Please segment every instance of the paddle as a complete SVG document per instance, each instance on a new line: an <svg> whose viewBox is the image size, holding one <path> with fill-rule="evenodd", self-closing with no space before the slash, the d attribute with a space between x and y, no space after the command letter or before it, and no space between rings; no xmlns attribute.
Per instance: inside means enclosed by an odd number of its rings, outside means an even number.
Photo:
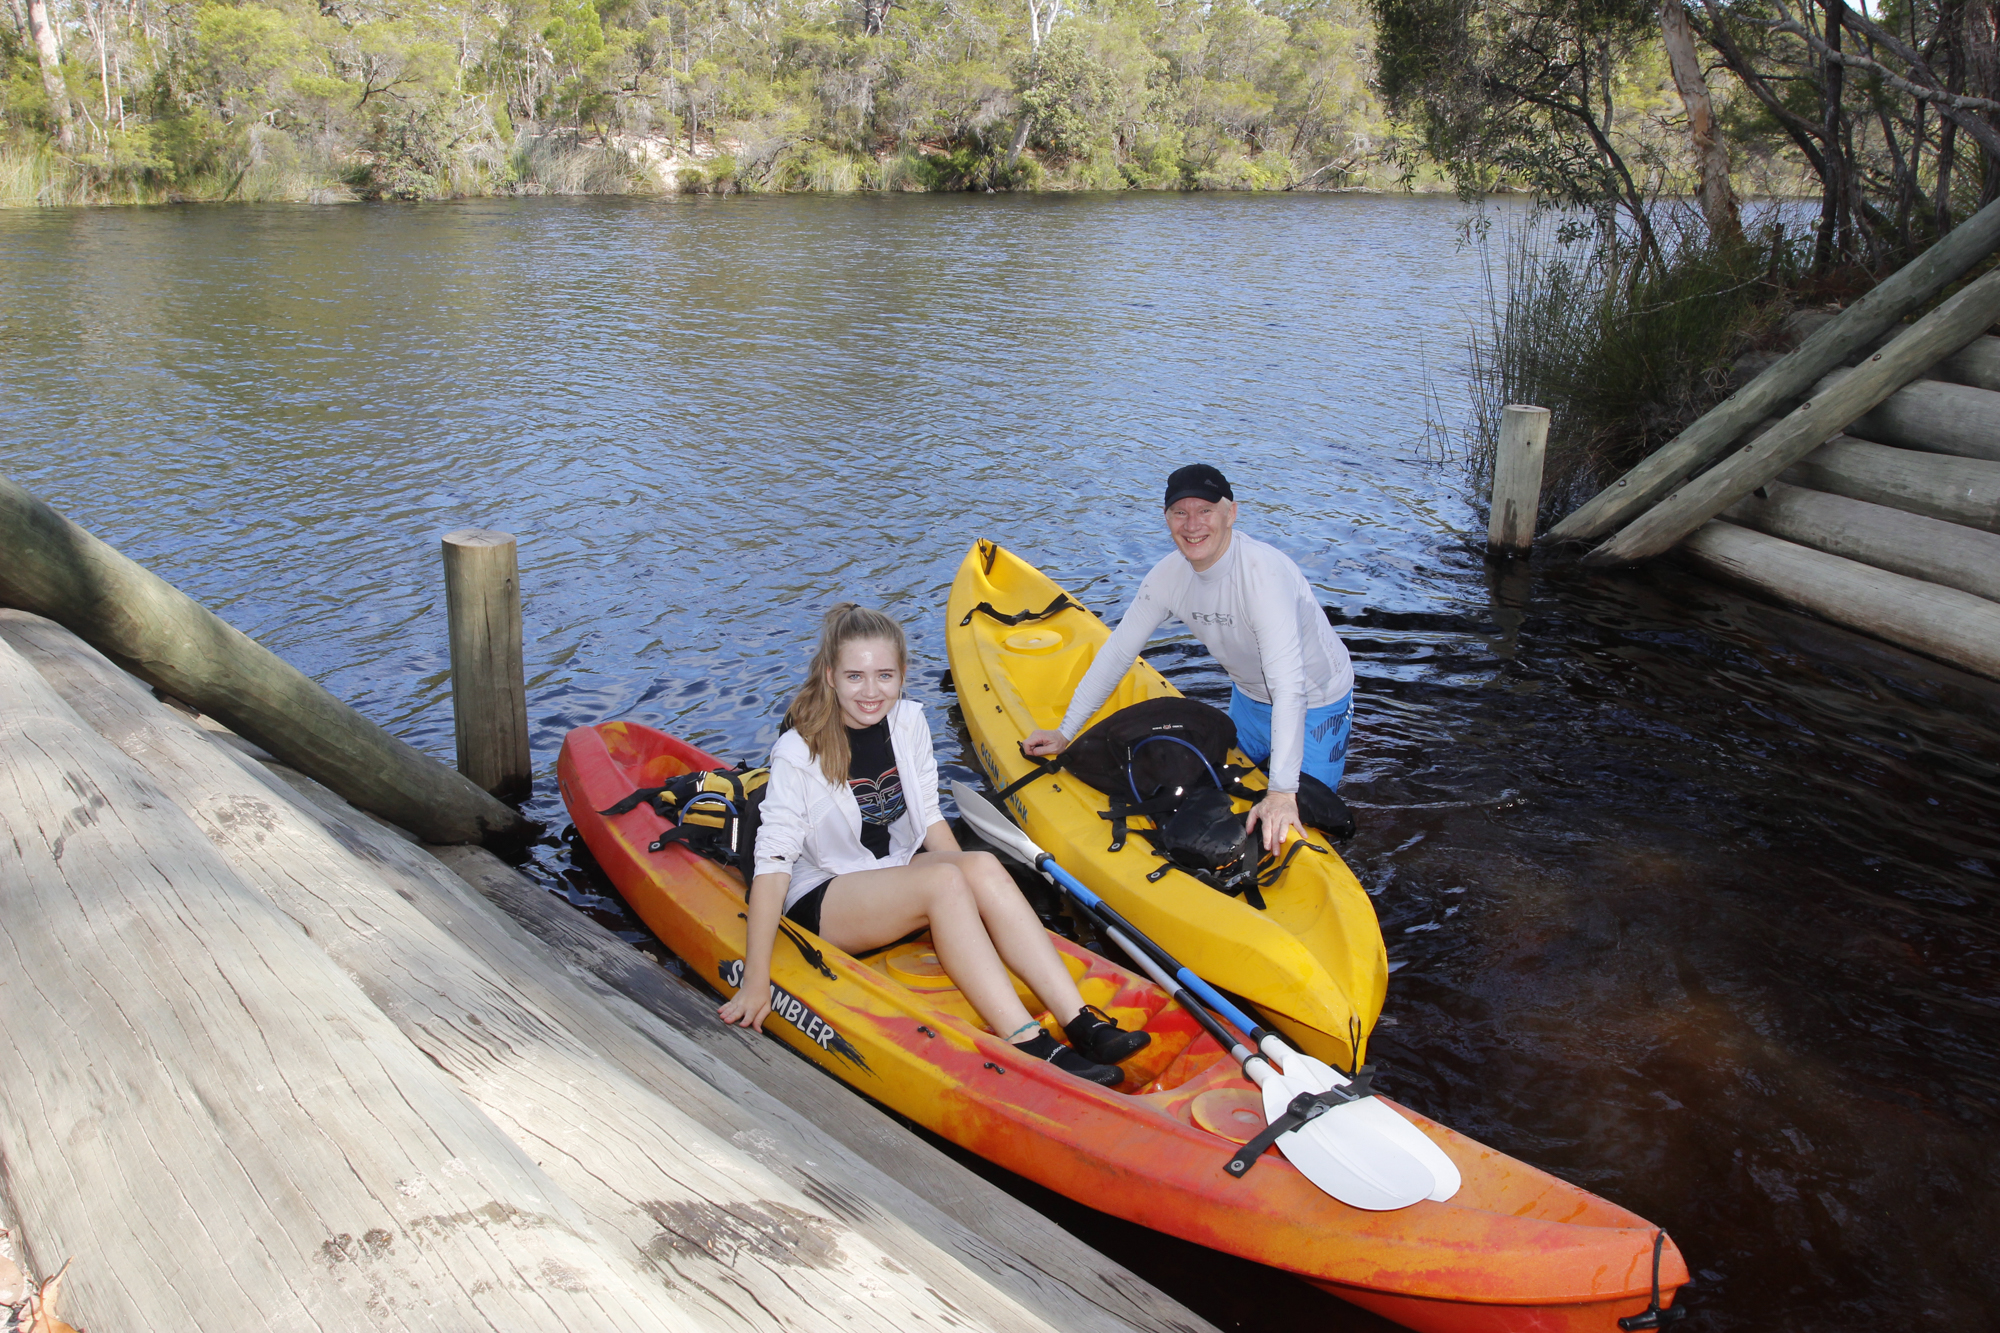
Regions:
<svg viewBox="0 0 2000 1333"><path fill-rule="evenodd" d="M1065 870L981 796L960 782L951 785L961 812L984 839L1018 857L1057 884L1242 1064L1246 1074L1262 1089L1269 1129L1229 1163L1231 1174L1242 1175L1270 1140L1319 1188L1350 1206L1378 1211L1404 1207L1425 1198L1447 1199L1458 1189L1458 1171L1441 1149L1401 1116L1369 1095L1364 1080L1353 1081L1287 1047L1174 959ZM1264 1054L1253 1053L1225 1032L1191 990L1258 1043ZM1179 985L1164 968L1173 967Z"/></svg>

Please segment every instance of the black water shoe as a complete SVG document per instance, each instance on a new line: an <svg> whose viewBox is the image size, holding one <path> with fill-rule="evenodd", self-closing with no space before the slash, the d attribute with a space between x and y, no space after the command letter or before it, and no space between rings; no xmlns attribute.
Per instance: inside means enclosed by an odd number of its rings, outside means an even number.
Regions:
<svg viewBox="0 0 2000 1333"><path fill-rule="evenodd" d="M1143 1031L1126 1031L1117 1027L1103 1011L1087 1004L1063 1029L1073 1047L1104 1064L1116 1064L1128 1059L1150 1043L1150 1034Z"/></svg>
<svg viewBox="0 0 2000 1333"><path fill-rule="evenodd" d="M1047 1062L1076 1077L1107 1087L1117 1087L1124 1079L1124 1073L1116 1065L1100 1063L1074 1048L1060 1044L1044 1030L1029 1040L1016 1043L1016 1049L1033 1058Z"/></svg>

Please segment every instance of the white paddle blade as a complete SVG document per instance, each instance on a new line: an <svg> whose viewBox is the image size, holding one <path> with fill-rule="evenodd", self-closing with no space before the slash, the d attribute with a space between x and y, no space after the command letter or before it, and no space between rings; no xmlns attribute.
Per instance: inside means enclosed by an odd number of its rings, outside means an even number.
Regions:
<svg viewBox="0 0 2000 1333"><path fill-rule="evenodd" d="M1462 1177L1456 1164L1435 1141L1390 1107L1371 1097L1358 1106L1342 1108L1343 1114L1360 1111L1373 1128L1373 1132L1426 1165L1436 1184L1426 1197L1439 1202L1449 1201L1461 1187ZM1301 1082L1308 1091L1317 1092L1348 1085L1349 1079L1321 1061L1305 1053L1291 1049L1274 1036L1267 1036L1261 1045L1266 1055L1272 1058L1288 1077Z"/></svg>
<svg viewBox="0 0 2000 1333"><path fill-rule="evenodd" d="M953 780L950 785L957 806L966 820L982 838L995 847L1007 852L1032 867L1043 854L1042 850L989 801L961 781Z"/></svg>
<svg viewBox="0 0 2000 1333"><path fill-rule="evenodd" d="M1370 1212L1401 1209L1429 1197L1436 1184L1431 1170L1396 1143L1374 1132L1369 1121L1350 1118L1350 1112L1369 1104L1370 1100L1334 1109L1276 1140L1281 1153L1313 1184L1341 1202ZM1309 1089L1274 1070L1261 1083L1267 1121L1283 1115L1293 1098Z"/></svg>

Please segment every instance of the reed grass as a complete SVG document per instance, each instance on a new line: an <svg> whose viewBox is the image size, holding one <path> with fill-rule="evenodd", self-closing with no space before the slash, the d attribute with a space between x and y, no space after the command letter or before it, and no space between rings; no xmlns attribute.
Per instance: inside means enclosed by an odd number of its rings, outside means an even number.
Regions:
<svg viewBox="0 0 2000 1333"><path fill-rule="evenodd" d="M1445 441L1482 504L1489 494L1502 408L1515 403L1547 407L1551 418L1538 530L1567 513L1734 391L1737 362L1775 343L1782 318L1792 307L1811 238L1792 236L1775 220L1756 228L1742 244L1716 244L1694 212L1669 204L1653 219L1666 255L1663 266L1645 265L1627 235L1545 211L1481 232L1486 306L1467 344L1473 416L1461 440Z"/></svg>

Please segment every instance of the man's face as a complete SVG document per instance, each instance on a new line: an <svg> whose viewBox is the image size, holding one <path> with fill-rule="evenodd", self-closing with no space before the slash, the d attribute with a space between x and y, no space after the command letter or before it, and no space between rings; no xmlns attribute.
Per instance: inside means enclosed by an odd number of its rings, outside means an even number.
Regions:
<svg viewBox="0 0 2000 1333"><path fill-rule="evenodd" d="M1197 571L1206 570L1227 551L1237 507L1233 499L1212 503L1192 497L1179 499L1167 508L1165 515L1167 528L1179 551Z"/></svg>

